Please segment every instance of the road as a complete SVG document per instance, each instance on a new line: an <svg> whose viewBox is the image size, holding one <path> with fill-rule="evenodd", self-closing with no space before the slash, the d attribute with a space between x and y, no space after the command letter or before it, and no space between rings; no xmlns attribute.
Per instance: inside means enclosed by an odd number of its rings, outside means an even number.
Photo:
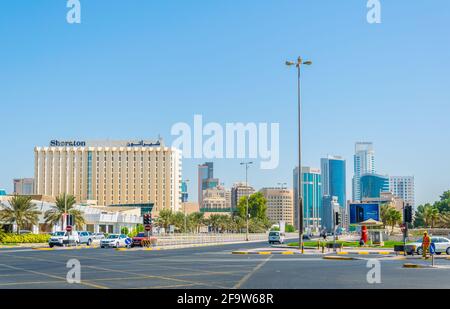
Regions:
<svg viewBox="0 0 450 309"><path fill-rule="evenodd" d="M450 260L437 260L442 269L408 269L402 268L404 261L379 256L361 257L357 260L346 261L340 260L324 260L320 255L234 255L232 251L268 246L266 243L251 243L156 251L145 251L137 250L117 251L113 249L88 249L43 251L27 249L0 249L0 289L11 288L75 288L100 289L117 288L220 289L248 289L259 288L264 289L337 288L450 288ZM68 259L78 259L81 264L81 284L70 284L65 280L68 270L66 266ZM366 279L369 269L366 264L371 257L381 262L381 284L369 284Z"/></svg>

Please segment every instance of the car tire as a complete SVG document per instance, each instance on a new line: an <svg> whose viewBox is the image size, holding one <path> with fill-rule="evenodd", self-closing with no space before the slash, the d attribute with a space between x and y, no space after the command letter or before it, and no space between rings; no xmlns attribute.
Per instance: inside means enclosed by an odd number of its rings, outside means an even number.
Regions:
<svg viewBox="0 0 450 309"><path fill-rule="evenodd" d="M417 248L416 252L418 255L422 255L423 253L423 249L424 248L421 247Z"/></svg>
<svg viewBox="0 0 450 309"><path fill-rule="evenodd" d="M446 254L449 255L450 255L450 247L446 249Z"/></svg>
<svg viewBox="0 0 450 309"><path fill-rule="evenodd" d="M50 243L49 247L52 248L55 246L51 244Z"/></svg>
<svg viewBox="0 0 450 309"><path fill-rule="evenodd" d="M441 255L442 252L436 252L436 255Z"/></svg>

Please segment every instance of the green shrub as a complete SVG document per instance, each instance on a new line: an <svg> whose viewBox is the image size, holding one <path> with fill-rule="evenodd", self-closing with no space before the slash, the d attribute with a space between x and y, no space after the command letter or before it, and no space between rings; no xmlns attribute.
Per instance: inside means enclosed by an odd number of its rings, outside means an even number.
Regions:
<svg viewBox="0 0 450 309"><path fill-rule="evenodd" d="M6 243L4 244L15 243L45 243L49 241L50 237L50 235L46 234L25 234L21 235L8 233L2 233L4 234L0 234L0 243Z"/></svg>

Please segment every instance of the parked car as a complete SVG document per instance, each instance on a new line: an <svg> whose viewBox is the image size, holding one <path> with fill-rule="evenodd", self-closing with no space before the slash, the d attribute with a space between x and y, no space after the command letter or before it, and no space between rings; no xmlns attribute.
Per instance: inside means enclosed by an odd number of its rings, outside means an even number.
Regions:
<svg viewBox="0 0 450 309"><path fill-rule="evenodd" d="M431 243L434 243L436 248L436 254L440 254L445 253L450 256L450 239L444 237L440 237L434 236L436 237L431 237ZM408 254L414 254L422 255L423 253L422 242L422 237L415 242L407 243L406 250Z"/></svg>
<svg viewBox="0 0 450 309"><path fill-rule="evenodd" d="M100 243L100 247L102 248L115 247L113 248L126 247L130 247L131 245L132 240L126 235L122 234L111 234L106 238L101 240Z"/></svg>
<svg viewBox="0 0 450 309"><path fill-rule="evenodd" d="M106 238L104 233L100 232L101 233L92 233L94 239L97 240L105 239Z"/></svg>
<svg viewBox="0 0 450 309"><path fill-rule="evenodd" d="M84 231L80 231L79 234L80 244L87 244L85 245L90 246L92 244L93 240L94 239L92 234L90 232Z"/></svg>
<svg viewBox="0 0 450 309"><path fill-rule="evenodd" d="M65 232L67 231L58 231L53 233L53 234L49 240L49 245L51 248L55 246L61 246L74 244L77 245L80 243L80 239L79 235L77 231Z"/></svg>
<svg viewBox="0 0 450 309"><path fill-rule="evenodd" d="M281 232L277 231L272 231L270 232L269 233L269 244L276 243L283 244L285 241L285 234Z"/></svg>
<svg viewBox="0 0 450 309"><path fill-rule="evenodd" d="M145 232L141 232L136 235L136 236L132 238L132 242L131 247L139 246L141 247L143 246L142 241L148 239Z"/></svg>

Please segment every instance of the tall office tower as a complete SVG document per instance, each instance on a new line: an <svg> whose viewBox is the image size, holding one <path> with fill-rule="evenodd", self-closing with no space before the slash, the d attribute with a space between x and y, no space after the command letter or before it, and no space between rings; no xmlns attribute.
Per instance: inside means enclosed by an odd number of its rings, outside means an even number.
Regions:
<svg viewBox="0 0 450 309"><path fill-rule="evenodd" d="M181 176L182 170L181 151L174 148L165 147L162 140L154 141L126 142L128 141L68 142L52 141L49 147L35 147L35 170L36 194L56 197L63 193L74 195L78 202L92 202L101 205L146 205L153 204L153 209L156 213L163 209L179 210L181 202Z"/></svg>
<svg viewBox="0 0 450 309"><path fill-rule="evenodd" d="M322 201L322 190L321 173L320 169L308 167L302 167L302 177L303 203L303 207L304 227L310 230L317 230L321 225ZM296 167L293 172L294 194L294 223L297 228L299 227L298 216L299 204L298 206L299 195L297 181L298 183L298 167Z"/></svg>
<svg viewBox="0 0 450 309"><path fill-rule="evenodd" d="M389 192L389 177L387 176L369 173L367 173L360 176L360 188L361 200L372 198L380 198L381 193Z"/></svg>
<svg viewBox="0 0 450 309"><path fill-rule="evenodd" d="M34 195L35 189L35 182L33 178L22 178L20 179L14 179L13 181L13 185L14 193L12 194L23 195Z"/></svg>
<svg viewBox="0 0 450 309"><path fill-rule="evenodd" d="M389 191L393 193L397 197L402 199L405 203L415 207L415 185L414 176L391 176L389 180Z"/></svg>
<svg viewBox="0 0 450 309"><path fill-rule="evenodd" d="M227 204L227 194L225 188L220 186L216 186L218 187L204 189L203 193L202 204L200 210L202 212L211 212L216 213L218 212L230 214L231 210Z"/></svg>
<svg viewBox="0 0 450 309"><path fill-rule="evenodd" d="M360 201L361 199L360 179L361 175L369 173L375 173L375 161L374 154L373 143L369 142L358 142L355 144L354 167L354 173L352 187L352 195L353 201Z"/></svg>
<svg viewBox="0 0 450 309"><path fill-rule="evenodd" d="M287 224L292 225L294 224L293 219L293 191L288 189L278 188L264 188L259 191L263 194L267 201L267 215L269 219L272 223L277 223L283 221Z"/></svg>
<svg viewBox="0 0 450 309"><path fill-rule="evenodd" d="M326 158L321 158L321 174L322 180L323 196L327 195L333 197L337 197L337 201L341 207L345 208L347 203L346 196L346 160L339 156L329 156Z"/></svg>
<svg viewBox="0 0 450 309"><path fill-rule="evenodd" d="M218 186L219 184L219 180L214 178L214 171L213 162L207 162L198 166L198 201L201 208L203 196L203 191L209 188L214 188Z"/></svg>
<svg viewBox="0 0 450 309"><path fill-rule="evenodd" d="M241 198L245 196L249 196L255 193L255 189L251 186L247 184L244 182L237 182L239 183L235 183L231 189L231 206L233 211L236 210L238 205Z"/></svg>

